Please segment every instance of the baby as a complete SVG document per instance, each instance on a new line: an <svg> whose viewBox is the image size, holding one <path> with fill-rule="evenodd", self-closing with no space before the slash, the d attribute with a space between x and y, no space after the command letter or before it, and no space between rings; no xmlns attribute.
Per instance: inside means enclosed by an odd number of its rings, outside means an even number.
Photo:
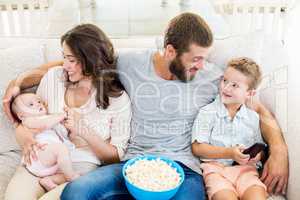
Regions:
<svg viewBox="0 0 300 200"><path fill-rule="evenodd" d="M250 59L244 57L231 60L228 64L220 84L219 95L212 103L200 109L199 113L194 123L192 134L192 148L193 154L200 157L203 162L201 166L206 187L209 199L266 199L266 186L259 180L256 164L261 158L261 152L254 158L250 159L250 155L242 153L245 147L249 147L256 143L263 143L260 130L258 114L254 111L249 109L245 106L245 102L253 97L256 89L261 79L261 72L258 65ZM241 165L232 166L233 160Z"/></svg>
<svg viewBox="0 0 300 200"><path fill-rule="evenodd" d="M31 165L26 164L26 168L33 174L41 178L39 182L47 191L51 190L57 186L67 181L72 181L80 175L73 171L69 150L76 148L68 139L68 132L64 126L61 123L66 117L64 113L58 114L48 114L46 107L39 96L33 93L25 93L17 96L12 103L11 108L13 113L21 122L25 126L29 128L42 129L43 131L35 135L35 139L42 144L46 144L45 149L37 151L37 160L31 159Z"/></svg>

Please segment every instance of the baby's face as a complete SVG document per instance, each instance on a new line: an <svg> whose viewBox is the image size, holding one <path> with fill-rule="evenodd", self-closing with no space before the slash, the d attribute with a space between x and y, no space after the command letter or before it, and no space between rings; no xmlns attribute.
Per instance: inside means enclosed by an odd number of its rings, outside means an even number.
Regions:
<svg viewBox="0 0 300 200"><path fill-rule="evenodd" d="M47 109L46 107L39 96L35 94L30 93L26 93L21 95L16 99L16 104L18 112L18 113L22 115L22 117L30 117L39 116L47 114Z"/></svg>

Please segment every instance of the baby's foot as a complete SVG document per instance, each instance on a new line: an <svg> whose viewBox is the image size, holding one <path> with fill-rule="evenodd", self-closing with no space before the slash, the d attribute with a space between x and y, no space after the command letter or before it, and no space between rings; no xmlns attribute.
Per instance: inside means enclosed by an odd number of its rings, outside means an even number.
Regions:
<svg viewBox="0 0 300 200"><path fill-rule="evenodd" d="M58 185L54 183L50 177L45 177L41 179L40 180L39 182L42 187L47 191L49 191L53 189L58 186Z"/></svg>

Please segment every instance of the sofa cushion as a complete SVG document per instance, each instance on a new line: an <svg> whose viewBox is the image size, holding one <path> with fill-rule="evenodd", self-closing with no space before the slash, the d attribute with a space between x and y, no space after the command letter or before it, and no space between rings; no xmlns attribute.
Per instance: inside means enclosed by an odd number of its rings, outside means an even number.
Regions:
<svg viewBox="0 0 300 200"><path fill-rule="evenodd" d="M5 192L8 184L16 169L16 167L20 162L20 153L17 151L9 151L11 152L1 153L0 154L0 200L3 200L4 198Z"/></svg>
<svg viewBox="0 0 300 200"><path fill-rule="evenodd" d="M2 100L4 93L6 88L10 80L14 79L19 74L33 67L43 64L44 62L42 51L40 45L32 45L28 47L13 47L0 50L0 72L1 76L0 83L0 96ZM3 112L2 103L0 106L0 139L1 143L0 148L0 153L7 152L13 150L20 149L16 142L15 137L14 130L10 122L8 121Z"/></svg>

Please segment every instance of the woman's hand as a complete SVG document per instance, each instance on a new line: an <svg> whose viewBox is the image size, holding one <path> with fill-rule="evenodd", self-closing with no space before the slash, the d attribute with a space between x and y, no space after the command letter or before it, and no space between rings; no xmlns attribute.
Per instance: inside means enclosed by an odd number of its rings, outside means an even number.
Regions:
<svg viewBox="0 0 300 200"><path fill-rule="evenodd" d="M10 107L12 99L15 97L19 94L20 94L20 87L15 85L13 80L8 86L3 97L2 102L3 106L3 110L6 115L8 118L12 123L16 123L16 118L15 120L11 112L11 107Z"/></svg>
<svg viewBox="0 0 300 200"><path fill-rule="evenodd" d="M235 147L231 147L231 158L235 161L241 165L245 165L249 161L250 155L241 153L243 152L245 148L242 146L237 146Z"/></svg>
<svg viewBox="0 0 300 200"><path fill-rule="evenodd" d="M85 132L84 130L86 129L85 122L85 121L82 117L82 115L73 109L71 108L65 107L65 109L64 109L67 114L67 116L64 122L64 126L70 131L70 136L69 134L70 139L71 139L77 136L83 137Z"/></svg>
<svg viewBox="0 0 300 200"><path fill-rule="evenodd" d="M44 146L45 148L46 144L40 144L34 139L34 135L42 131L43 130L35 129L29 129L26 127L22 125L19 125L16 129L16 137L17 141L22 148L23 152L23 156L25 164L26 163L31 164L31 160L37 160L37 153L36 155L37 150L44 150Z"/></svg>

